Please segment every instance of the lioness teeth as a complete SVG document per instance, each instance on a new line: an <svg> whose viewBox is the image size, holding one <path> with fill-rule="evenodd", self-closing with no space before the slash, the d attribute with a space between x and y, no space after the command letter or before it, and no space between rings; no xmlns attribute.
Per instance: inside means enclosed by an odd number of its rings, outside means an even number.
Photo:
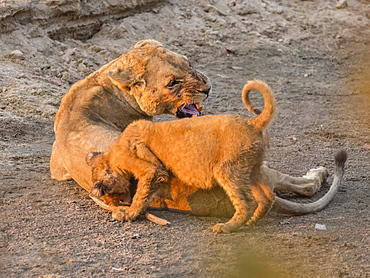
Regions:
<svg viewBox="0 0 370 278"><path fill-rule="evenodd" d="M194 103L192 104L183 104L178 108L177 115L178 118L183 118L188 117L199 116L201 115L200 110L201 112L201 106L200 108L199 104L194 104Z"/></svg>
<svg viewBox="0 0 370 278"><path fill-rule="evenodd" d="M200 112L204 111L203 110L203 107L199 105L201 104L199 103L195 103L197 111Z"/></svg>

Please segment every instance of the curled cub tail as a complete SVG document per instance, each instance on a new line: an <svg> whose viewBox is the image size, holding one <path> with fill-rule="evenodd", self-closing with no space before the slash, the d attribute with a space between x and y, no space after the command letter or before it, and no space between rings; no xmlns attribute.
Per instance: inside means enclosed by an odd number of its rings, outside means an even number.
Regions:
<svg viewBox="0 0 370 278"><path fill-rule="evenodd" d="M259 80L255 80L251 81L248 81L243 88L242 93L242 100L245 106L250 112L254 113L257 117L252 119L250 123L257 129L262 130L266 128L271 121L274 115L276 103L275 99L274 94L269 86L265 83ZM258 90L263 96L264 100L264 108L262 112L251 104L249 98L249 92L254 89Z"/></svg>

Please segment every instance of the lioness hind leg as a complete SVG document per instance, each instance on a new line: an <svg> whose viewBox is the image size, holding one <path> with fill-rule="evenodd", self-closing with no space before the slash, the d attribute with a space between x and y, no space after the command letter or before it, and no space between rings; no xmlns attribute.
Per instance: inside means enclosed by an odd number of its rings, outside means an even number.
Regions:
<svg viewBox="0 0 370 278"><path fill-rule="evenodd" d="M259 184L259 185L252 186L252 193L258 204L258 205L253 215L250 220L248 220L247 224L248 226L252 226L268 212L271 208L272 207L275 196L276 195L272 192L270 187L263 184Z"/></svg>
<svg viewBox="0 0 370 278"><path fill-rule="evenodd" d="M231 176L224 172L222 172L214 175L220 186L223 188L230 199L235 209L235 212L233 216L228 222L216 224L213 228L213 231L217 233L228 233L236 231L243 225L245 224L248 218L247 208L248 208L247 200L254 200L252 196L251 189L244 185L250 182L244 178L243 180L237 179Z"/></svg>
<svg viewBox="0 0 370 278"><path fill-rule="evenodd" d="M325 183L328 176L328 172L326 168L322 167L312 169L305 175L301 177L296 177L290 176L269 168L267 166L263 166L262 169L265 177L269 180L273 187L275 192L280 191L286 191L291 192L305 196L309 197L315 194L321 187L323 183Z"/></svg>
<svg viewBox="0 0 370 278"><path fill-rule="evenodd" d="M51 178L54 179L61 181L67 180L72 178L63 165L63 162L59 153L59 151L56 145L55 141L52 148L52 152L50 160L50 166Z"/></svg>

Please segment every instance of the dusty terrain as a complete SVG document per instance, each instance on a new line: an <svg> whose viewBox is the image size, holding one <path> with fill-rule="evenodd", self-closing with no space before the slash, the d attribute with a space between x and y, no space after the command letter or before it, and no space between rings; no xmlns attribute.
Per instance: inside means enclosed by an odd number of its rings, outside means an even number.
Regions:
<svg viewBox="0 0 370 278"><path fill-rule="evenodd" d="M0 265L0 277L370 277L370 194L369 190L370 148L370 2L366 0L348 0L348 5L339 9L338 1L265 0L261 1L213 0L160 1L156 0L102 1L47 0L43 1L0 0ZM139 39L155 38L172 50L188 56L194 66L210 77L214 89L205 106L205 113L246 113L240 99L241 88L248 79L263 79L275 90L279 112L270 128L271 146L268 158L271 167L293 175L303 175L310 167L325 166L333 173L333 153L340 148L345 148L349 154L344 183L333 202L320 213L294 217L270 213L254 228L227 235L213 234L209 228L221 219L198 217L170 212L153 212L173 223L170 227L158 226L144 219L130 223L120 223L112 220L110 213L97 206L74 181L60 182L50 179L48 164L53 140L53 119L61 99L70 85L131 48ZM303 202L315 200L327 190L327 185L313 199L285 196ZM315 229L315 224L326 225L326 230Z"/></svg>

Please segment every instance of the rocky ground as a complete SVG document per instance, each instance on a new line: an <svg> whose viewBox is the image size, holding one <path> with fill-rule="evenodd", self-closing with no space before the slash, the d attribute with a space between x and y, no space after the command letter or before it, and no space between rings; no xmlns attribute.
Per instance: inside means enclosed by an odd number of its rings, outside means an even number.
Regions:
<svg viewBox="0 0 370 278"><path fill-rule="evenodd" d="M370 277L370 195L369 190L370 130L370 4L368 0L329 1L275 0L251 1L231 0L188 0L184 1L132 0L81 1L69 0L0 0L0 277ZM188 56L194 66L210 77L214 89L205 106L206 113L246 113L239 96L246 79L263 79L275 90L278 104L277 116L270 129L271 147L268 158L271 167L292 175L303 175L310 167L325 166L333 173L333 153L341 147L350 153L344 183L333 202L321 212L304 216L294 217L271 213L254 228L227 235L214 235L209 228L223 219L200 217L170 212L154 212L173 223L170 227L161 227L143 219L130 223L120 223L112 220L110 213L97 206L74 181L60 182L50 179L48 164L53 140L53 119L62 97L72 84L128 50L139 40L148 38L158 39L169 49ZM313 199L285 196L305 203ZM326 225L326 230L315 229L315 224ZM325 193L326 186L313 200Z"/></svg>

